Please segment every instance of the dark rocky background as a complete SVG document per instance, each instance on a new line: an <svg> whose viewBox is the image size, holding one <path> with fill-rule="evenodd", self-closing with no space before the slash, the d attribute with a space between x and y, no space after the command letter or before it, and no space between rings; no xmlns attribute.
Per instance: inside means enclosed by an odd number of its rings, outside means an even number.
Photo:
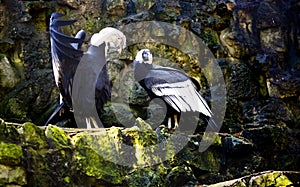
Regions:
<svg viewBox="0 0 300 187"><path fill-rule="evenodd" d="M300 145L299 141L300 115L300 33L300 1L294 0L285 1L281 0L204 0L200 1L192 0L86 0L29 1L9 0L0 0L0 117L8 123L1 122L0 131L0 185L11 184L18 186L90 186L113 185L146 186L173 186L211 184L267 170L300 171ZM201 132L197 135L193 135L188 146L172 159L159 165L145 168L120 168L114 165L103 166L100 157L84 152L73 131L62 132L51 126L45 130L28 123L24 125L15 125L9 122L20 123L31 122L37 125L42 125L58 103L58 91L54 83L51 63L48 25L50 14L55 11L66 14L66 19L78 19L74 26L65 28L64 32L74 36L78 30L83 29L89 34L84 47L88 46L90 36L106 26L118 27L128 23L152 20L163 21L181 26L191 31L203 40L216 57L222 69L227 88L227 102L225 119L221 131L212 147L202 154L197 151L196 143L201 136ZM127 48L123 53L123 60L109 64L112 81L118 76L117 72L126 67L138 49L147 46L157 55L166 56L180 67L201 82L202 88L201 92L209 99L209 88L201 71L189 63L190 58L168 46L139 44ZM287 176L294 186L299 184L299 175L294 174L272 173L270 178L281 179L286 182ZM111 107L107 106L103 117L106 124L116 126L120 125L112 115ZM136 88L137 95L129 101L139 108L148 99ZM131 122L132 118L130 110L119 103L118 111ZM122 129L122 141L133 141L136 137ZM246 178L243 182L247 187L253 184ZM91 164L82 160L95 160ZM268 177L262 176L261 181L266 181ZM140 133L136 136L146 136ZM149 142L153 138L150 134Z"/></svg>

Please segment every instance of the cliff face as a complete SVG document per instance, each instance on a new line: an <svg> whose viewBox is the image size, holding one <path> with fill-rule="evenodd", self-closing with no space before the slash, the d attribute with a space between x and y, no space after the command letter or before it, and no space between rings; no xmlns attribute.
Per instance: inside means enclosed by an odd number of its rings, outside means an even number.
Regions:
<svg viewBox="0 0 300 187"><path fill-rule="evenodd" d="M150 130L145 134L139 134L134 125L138 124L136 117L149 118L146 122L152 125L160 119L162 109L156 105L150 105L150 113L144 107L149 103L149 99L143 90L128 76L131 72L130 65L138 49L149 48L163 65L181 68L201 83L201 93L208 100L213 99L217 103L219 98L210 93L218 89L216 85L211 86L210 81L217 75L212 72L206 72L205 66L193 58L200 54L206 54L205 49L213 54L224 78L226 89L226 109L221 131L217 136L216 141L205 153L198 152L199 142L205 129L200 126L195 136L190 136L186 147L173 158L157 166L142 168L125 168L109 163L103 165L103 158L80 143L81 132L62 131L52 126L45 129L40 129L29 123L19 126L1 122L1 143L0 162L2 170L11 176L15 173L19 173L14 179L6 178L0 184L36 185L42 177L44 184L77 185L123 184L130 185L179 185L214 183L265 170L299 170L299 151L300 99L299 95L300 85L300 64L299 53L300 47L299 2L295 0L287 1L256 1L238 0L232 1L156 0L76 1L71 0L49 1L33 1L1 0L0 8L0 117L6 121L19 123L30 122L38 125L42 125L57 105L59 93L54 83L50 56L48 24L51 13L55 11L66 14L66 18L79 20L71 27L66 27L63 32L73 36L81 29L86 30L88 36L83 48L87 48L91 35L107 26L122 28L131 37L127 39L131 45L124 50L120 59L108 63L111 81L113 88L113 101L105 106L101 119L105 126L123 126L130 127L127 131L122 128L107 128L110 135L118 134L118 141L132 145L137 149L141 143L138 137L147 137L145 141L154 144L160 141L158 133ZM204 52L197 48L193 48L194 44L188 31L194 36L199 38L205 43ZM147 162L147 156L141 157L133 154L136 164ZM151 23L147 21L157 21L143 30L138 27L138 23ZM175 41L177 46L164 45L163 41ZM163 128L159 128L163 135L168 136L170 132ZM52 141L52 135L57 132L60 140ZM142 38L149 39L149 42L134 43ZM132 30L125 25L133 24ZM292 177L290 181L300 183ZM178 28L187 29L183 33ZM174 28L168 24L179 26ZM3 150L11 150L9 154ZM118 149L113 149L119 154Z"/></svg>

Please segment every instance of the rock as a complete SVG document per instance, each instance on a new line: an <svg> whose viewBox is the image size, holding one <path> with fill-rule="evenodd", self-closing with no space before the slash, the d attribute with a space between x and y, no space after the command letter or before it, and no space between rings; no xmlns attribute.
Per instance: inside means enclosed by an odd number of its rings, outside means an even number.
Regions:
<svg viewBox="0 0 300 187"><path fill-rule="evenodd" d="M23 127L21 128L23 135L24 141L26 145L32 147L36 149L42 149L47 147L47 143L45 135L43 130L35 125L35 124L27 122L28 123L24 123Z"/></svg>
<svg viewBox="0 0 300 187"><path fill-rule="evenodd" d="M6 118L10 119L10 121L15 121L19 122L26 121L30 121L28 115L27 110L28 112L28 108L25 103L21 99L17 98L10 98L7 102L3 101L3 103L1 103L0 108L2 110L5 115L6 113ZM1 105L6 105L5 107Z"/></svg>
<svg viewBox="0 0 300 187"><path fill-rule="evenodd" d="M115 17L113 16L121 17L125 15L126 14L126 10L125 3L123 0L107 0L109 1L105 1L106 5L106 10L108 14L109 15Z"/></svg>
<svg viewBox="0 0 300 187"><path fill-rule="evenodd" d="M10 142L14 143L19 142L21 138L17 126L8 125L5 121L0 118L0 141L6 142Z"/></svg>
<svg viewBox="0 0 300 187"><path fill-rule="evenodd" d="M253 3L246 1L245 2L241 1L237 1L235 6L232 10L232 14L233 18L229 27L223 30L220 35L220 40L223 46L227 48L229 56L240 59L246 58L256 53L259 49L259 37L256 30L255 26L255 21L252 16L252 11L255 11L257 9L258 3L253 1Z"/></svg>
<svg viewBox="0 0 300 187"><path fill-rule="evenodd" d="M164 179L160 176L161 172L160 174L161 171L154 171L149 169L139 168L141 169L137 169L126 177L127 185L130 186L159 186L163 184L164 183ZM165 172L167 172L163 170L164 169L161 169Z"/></svg>
<svg viewBox="0 0 300 187"><path fill-rule="evenodd" d="M279 171L267 171L263 172L257 173L242 177L242 178L232 180L211 185L202 185L205 187L222 187L227 186L233 187L260 186L283 186L296 185L300 181L295 180L295 182L290 181L296 176L300 177L299 176L299 172L293 171L289 172L289 171L285 172Z"/></svg>
<svg viewBox="0 0 300 187"><path fill-rule="evenodd" d="M135 126L131 128L124 129L123 134L124 139L125 139L127 144L132 145L135 149L134 154L135 152L135 157L136 161L132 163L134 163L134 165L139 166L150 166L154 164L155 163L159 163L163 161L162 154L156 154L161 152L162 151L159 146L154 146L158 143L158 139L154 131L150 125L140 118L137 118L136 123L137 126Z"/></svg>
<svg viewBox="0 0 300 187"><path fill-rule="evenodd" d="M78 9L80 5L80 2L79 2L75 0L59 0L58 2L59 4L68 6L74 9Z"/></svg>
<svg viewBox="0 0 300 187"><path fill-rule="evenodd" d="M201 17L201 26L202 24L205 28L209 28L215 31L221 31L225 29L230 26L230 21L232 14L232 12L228 11L226 6L225 1L208 1L202 6L201 10L202 8L201 16L198 17ZM203 4L204 4L204 2L200 2Z"/></svg>
<svg viewBox="0 0 300 187"><path fill-rule="evenodd" d="M10 167L5 165L1 165L0 163L0 185L7 186L12 186L10 185L18 186L22 186L27 184L26 175L26 173L23 168L19 167Z"/></svg>
<svg viewBox="0 0 300 187"><path fill-rule="evenodd" d="M279 172L277 173L271 173L263 174L259 176L255 177L252 177L249 182L249 185L252 186L262 186L266 184L264 183L268 183L266 185L284 186L288 186L293 184L283 173L279 173Z"/></svg>
<svg viewBox="0 0 300 187"><path fill-rule="evenodd" d="M148 21L151 20L152 16L148 13L150 12L139 12L141 13L130 15L128 16L119 20L116 24L119 25L128 24L136 22Z"/></svg>
<svg viewBox="0 0 300 187"><path fill-rule="evenodd" d="M245 103L243 107L243 113L247 123L251 128L251 126L267 124L279 126L283 123L289 123L291 120L292 115L290 111L282 100L278 99L272 99L268 100L256 100L250 101Z"/></svg>
<svg viewBox="0 0 300 187"><path fill-rule="evenodd" d="M222 125L222 132L229 132L232 134L240 132L243 128L242 129L243 119L243 115L241 107L242 104L236 99L228 99L226 106L226 111L225 115L226 117Z"/></svg>
<svg viewBox="0 0 300 187"><path fill-rule="evenodd" d="M286 98L295 97L299 95L300 85L300 74L291 75L290 73L285 72L278 69L272 69L270 73L268 79L266 80L267 84L268 92L271 97L282 98L280 99Z"/></svg>
<svg viewBox="0 0 300 187"><path fill-rule="evenodd" d="M70 146L70 140L62 129L57 127L57 126L48 125L45 131L45 135L47 139L49 146L57 149L64 148L69 148Z"/></svg>
<svg viewBox="0 0 300 187"><path fill-rule="evenodd" d="M7 159L19 154L11 155L1 151L0 155L12 162L1 162L0 186L127 186L131 185L156 186L179 185L181 181L186 185L212 184L255 173L227 185L239 186L264 185L265 180L272 185L299 185L299 173L278 172L256 173L265 170L299 170L299 134L297 129L300 123L299 86L299 43L299 3L295 0L289 1L213 0L199 1L195 0L157 1L148 0L86 1L65 0L53 1L36 1L0 0L0 103L0 117L11 122L0 121L0 145L20 149L22 157ZM135 27L129 27L126 33L128 44L121 59L109 63L111 82L114 88L112 104L108 103L101 115L103 121L109 126L124 126L128 127L112 127L100 130L64 129L53 126L42 128L26 121L41 125L57 106L59 94L54 82L51 64L48 24L50 15L54 10L66 14L65 18L79 20L72 26L62 28L66 34L74 36L79 29L86 29L87 37L82 49L86 50L92 34L107 26L113 26L121 29L124 25L132 23ZM212 72L206 72L206 68L200 69L198 62L193 59L199 55L213 53L222 69L228 90L226 114L221 131L217 136L216 142L205 152L199 152L199 144L204 128L188 136L188 142L170 140L171 135L177 133L160 125L164 115L164 106L150 101L147 95L130 77L130 65L137 51L142 48L149 48L157 59L162 59L160 65L182 69L201 83L201 92L206 100L216 91L220 85L211 86L207 81L215 76ZM199 49L191 39L194 34L202 40L209 49ZM164 37L175 45L162 45ZM130 167L117 165L114 161L129 165ZM13 170L17 173L23 170L23 174L8 173ZM191 30L193 35L188 35L187 30ZM166 25L159 21L171 23ZM21 125L10 122L25 123ZM180 45L184 49L176 49Z"/></svg>
<svg viewBox="0 0 300 187"><path fill-rule="evenodd" d="M156 99L151 100L151 101L146 109L147 111L146 122L150 124L153 130L155 130L159 125L164 124L166 116L167 111L167 107L164 101L161 99L156 98ZM142 116L141 114L137 116Z"/></svg>
<svg viewBox="0 0 300 187"><path fill-rule="evenodd" d="M7 90L14 88L16 84L20 81L20 77L17 73L16 71L18 71L14 68L13 64L11 64L7 58L7 57L3 56L5 57L1 57L0 62L0 70L1 68L0 75L0 81L1 79L0 86L1 90L5 89L9 89ZM5 93L1 93L2 97L4 94Z"/></svg>
<svg viewBox="0 0 300 187"><path fill-rule="evenodd" d="M260 42L262 46L262 47L279 52L281 53L286 51L287 50L287 46L286 46L282 37L283 35L282 30L279 28L268 28L270 29L265 29L260 31L260 38L261 38Z"/></svg>
<svg viewBox="0 0 300 187"><path fill-rule="evenodd" d="M177 20L179 15L180 15L181 8L178 0L172 1L173 0L169 0L165 1L157 1L157 3L153 5L150 11L153 15L154 13L155 18L160 21L172 21Z"/></svg>
<svg viewBox="0 0 300 187"><path fill-rule="evenodd" d="M77 165L77 169L86 175L112 184L122 184L122 175L124 175L124 170L119 166L112 162L110 162L104 159L100 156L99 152L95 151L96 147L92 147L92 148L88 145L80 144L80 142L76 143L77 149L77 151L75 151L73 156ZM101 151L105 151L105 154L109 153L110 156L113 156L114 153L117 154L116 152L111 152L111 146L110 148L107 144L105 147L101 148ZM85 143L85 141L88 141L89 137L84 137L83 135L84 141L83 139L82 143ZM91 141L96 141L95 139ZM100 145L104 145L106 144L102 144ZM104 143L103 139L102 142ZM93 142L88 142L91 143Z"/></svg>
<svg viewBox="0 0 300 187"><path fill-rule="evenodd" d="M223 135L221 135L222 139L222 142L224 150L229 154L246 154L253 151L253 144L249 141L247 139L243 139L240 137L235 137L231 135L227 134Z"/></svg>
<svg viewBox="0 0 300 187"><path fill-rule="evenodd" d="M23 153L22 152L22 147L15 144L7 143L1 141L0 144L0 164L4 164L10 166L18 165L20 164Z"/></svg>
<svg viewBox="0 0 300 187"><path fill-rule="evenodd" d="M295 143L295 139L287 139L287 129L273 126L268 126L243 130L240 134L232 135L223 133L217 135L212 145L204 152L198 151L202 135L186 135L188 139L184 145L180 145L182 139L170 139L173 132L162 126L159 127L154 131L152 126L138 117L133 127L127 128L114 127L103 129L65 129L50 125L45 128L38 127L30 123L26 123L22 125L17 125L1 121L0 130L6 135L1 134L0 151L0 184L12 184L34 186L38 185L47 186L59 185L63 186L98 185L146 186L159 185L173 186L192 185L207 183L214 183L218 181L223 181L252 173L263 167L272 167L276 169L289 166L287 162L291 162L291 154L287 155L288 145L293 146L289 142ZM287 177L293 184L298 179L296 174L290 175L284 174L287 178L279 176L276 180L282 184L288 181ZM1 140L6 136L8 132L18 133L21 138ZM262 180L255 178L252 183L257 184ZM297 150L288 149L292 152L297 155ZM293 164L298 158L294 155ZM2 150L12 150L18 150L7 152ZM292 136L297 138L297 133ZM183 146L179 151L178 146ZM157 146L161 142L161 147Z"/></svg>
<svg viewBox="0 0 300 187"><path fill-rule="evenodd" d="M256 27L261 30L280 26L281 22L280 18L277 11L273 8L276 8L273 6L268 2L261 2L258 7L256 15L257 19Z"/></svg>
<svg viewBox="0 0 300 187"><path fill-rule="evenodd" d="M270 54L264 53L258 53L255 58L255 61L251 62L254 64L250 64L253 68L258 69L262 71L267 71L270 66L271 66L272 62L272 60L273 62L275 58L276 60L275 54L269 53Z"/></svg>
<svg viewBox="0 0 300 187"><path fill-rule="evenodd" d="M105 127L117 126L122 127L129 127L133 126L135 119L134 114L134 110L131 109L128 104L124 103L107 103L104 107L104 111L101 115L100 117L101 121Z"/></svg>
<svg viewBox="0 0 300 187"><path fill-rule="evenodd" d="M201 34L200 36L208 47L210 47L208 48L214 52L220 48L220 43L221 43L218 39L218 33L210 29L205 29Z"/></svg>
<svg viewBox="0 0 300 187"><path fill-rule="evenodd" d="M187 145L181 150L179 152L174 158L174 161L173 161L175 165L180 165L185 164L193 168L193 171L197 173L200 172L209 172L213 173L219 171L221 166L221 158L219 154L218 155L219 150L221 147L221 140L219 136L217 135L211 146L206 150L203 152L201 152L197 149L199 149L200 141L202 140L200 136L191 136Z"/></svg>
<svg viewBox="0 0 300 187"><path fill-rule="evenodd" d="M186 186L190 185L195 184L196 180L195 176L194 176L192 171L191 168L190 168L186 166L179 166L172 168L172 169L168 174L166 180L166 186L172 186L177 187L182 186Z"/></svg>
<svg viewBox="0 0 300 187"><path fill-rule="evenodd" d="M197 22L191 22L190 27L191 30L198 35L202 34L201 33L201 23Z"/></svg>
<svg viewBox="0 0 300 187"><path fill-rule="evenodd" d="M243 28L243 31L242 29L238 27L239 28L232 27L234 28L227 28L221 31L220 38L221 44L226 47L229 55L235 58L241 59L247 56L253 55L258 49L257 45L256 36L252 36L252 31L247 31L247 27L252 27L250 26L245 26L246 28Z"/></svg>
<svg viewBox="0 0 300 187"><path fill-rule="evenodd" d="M131 6L134 6L134 9L129 12L134 13L140 13L146 11L148 11L155 3L153 1L149 0L133 0L129 2L132 2L133 5ZM127 11L128 13L128 8Z"/></svg>
<svg viewBox="0 0 300 187"><path fill-rule="evenodd" d="M288 135L287 128L283 126L273 126L269 125L271 126L265 126L257 128L247 129L246 129L241 132L241 136L249 140L254 144L261 155L265 155L267 157L273 153L271 152L279 152L287 149L288 143L287 137ZM270 157L267 162L272 162Z"/></svg>
<svg viewBox="0 0 300 187"><path fill-rule="evenodd" d="M129 103L134 106L146 106L148 105L150 101L150 97L148 95L146 91L139 83L135 82L130 93L129 98Z"/></svg>
<svg viewBox="0 0 300 187"><path fill-rule="evenodd" d="M248 68L246 64L241 62L242 63L234 64L232 65L231 72L228 82L227 89L228 95L232 98L250 98L256 95L257 93L257 86L250 69Z"/></svg>

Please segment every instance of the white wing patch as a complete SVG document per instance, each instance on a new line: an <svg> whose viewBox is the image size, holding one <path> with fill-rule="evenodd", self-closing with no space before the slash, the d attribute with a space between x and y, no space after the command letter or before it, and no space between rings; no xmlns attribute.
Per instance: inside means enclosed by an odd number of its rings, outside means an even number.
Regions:
<svg viewBox="0 0 300 187"><path fill-rule="evenodd" d="M208 106L206 102L194 87L193 82L192 84L191 80L187 80L182 82L172 83L157 84L153 86L152 87L152 91L155 95L160 96L171 106L177 111L180 112L192 111L195 112L200 112L209 117L211 117L212 113Z"/></svg>

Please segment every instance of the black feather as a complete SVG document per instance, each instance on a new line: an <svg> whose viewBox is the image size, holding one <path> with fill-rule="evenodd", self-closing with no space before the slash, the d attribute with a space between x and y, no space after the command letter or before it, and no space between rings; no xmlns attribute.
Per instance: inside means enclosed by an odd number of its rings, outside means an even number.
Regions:
<svg viewBox="0 0 300 187"><path fill-rule="evenodd" d="M88 102L92 99L96 99L97 109L98 112L101 112L103 106L110 96L110 90L109 79L106 68L105 47L104 43L98 47L94 46L90 46L87 53L85 53L80 49L85 39L86 33L82 30L78 32L75 38L65 35L62 31L61 27L70 25L76 22L76 20L57 20L65 15L58 13L53 13L50 19L50 36L51 46L52 62L56 83L62 96L63 104L59 105L57 109L47 122L48 124L52 118L57 114L62 107L67 108L67 110L72 111L73 102L72 99L73 99L72 94L77 94L72 92L73 80L79 63L86 63L86 65L93 64L97 64L99 68L102 68L98 77L96 84L95 93L95 97L91 98L85 98L85 96L77 96L78 102ZM91 80L90 81L87 77L82 84L90 84ZM90 68L92 72L95 67L94 67Z"/></svg>
<svg viewBox="0 0 300 187"><path fill-rule="evenodd" d="M167 115L171 116L175 114L178 116L182 112L199 112L210 118L212 114L205 100L201 96L197 91L200 90L200 86L198 82L194 79L188 76L185 72L172 68L159 66L142 62L134 61L134 77L147 92L152 99L156 97L161 98L166 102L167 106Z"/></svg>

